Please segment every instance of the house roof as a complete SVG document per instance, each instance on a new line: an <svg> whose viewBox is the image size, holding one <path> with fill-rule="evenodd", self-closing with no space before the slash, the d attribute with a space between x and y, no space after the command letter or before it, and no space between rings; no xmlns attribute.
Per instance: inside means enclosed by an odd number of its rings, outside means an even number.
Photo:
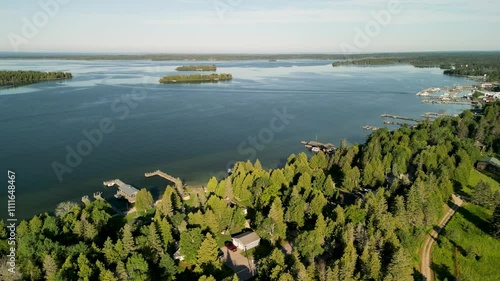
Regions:
<svg viewBox="0 0 500 281"><path fill-rule="evenodd" d="M480 161L482 162L486 162L499 168L500 168L500 160L496 159L498 158L492 157L487 157L489 158L485 158Z"/></svg>
<svg viewBox="0 0 500 281"><path fill-rule="evenodd" d="M253 242L260 240L260 238L256 233L252 231L253 232L247 232L231 237L234 239L238 239L242 244L247 245Z"/></svg>
<svg viewBox="0 0 500 281"><path fill-rule="evenodd" d="M130 196L131 196L137 193L139 191L136 188L130 185L126 184L122 185L121 184L118 188L124 193Z"/></svg>

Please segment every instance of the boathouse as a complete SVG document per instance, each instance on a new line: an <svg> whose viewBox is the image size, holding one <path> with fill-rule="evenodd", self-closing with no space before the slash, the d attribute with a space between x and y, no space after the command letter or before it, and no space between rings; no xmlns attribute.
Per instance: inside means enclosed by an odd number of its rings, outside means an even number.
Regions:
<svg viewBox="0 0 500 281"><path fill-rule="evenodd" d="M115 197L119 198L122 197L129 201L131 203L135 203L136 197L136 195L138 191L136 188L128 184L123 184L125 185L118 185L118 190L115 196Z"/></svg>

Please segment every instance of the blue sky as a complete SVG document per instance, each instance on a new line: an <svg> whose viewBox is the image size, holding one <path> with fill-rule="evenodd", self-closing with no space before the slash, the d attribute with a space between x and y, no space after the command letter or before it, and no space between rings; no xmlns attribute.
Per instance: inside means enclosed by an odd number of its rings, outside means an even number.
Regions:
<svg viewBox="0 0 500 281"><path fill-rule="evenodd" d="M476 50L500 50L500 1L494 0L463 1L459 0L335 0L331 1L321 0L153 0L134 1L114 0L99 1L94 0L25 0L21 1L2 1L0 8L0 51L44 52L167 53L321 53L359 52ZM374 14L385 15L380 21ZM44 9L44 3L50 7Z"/></svg>

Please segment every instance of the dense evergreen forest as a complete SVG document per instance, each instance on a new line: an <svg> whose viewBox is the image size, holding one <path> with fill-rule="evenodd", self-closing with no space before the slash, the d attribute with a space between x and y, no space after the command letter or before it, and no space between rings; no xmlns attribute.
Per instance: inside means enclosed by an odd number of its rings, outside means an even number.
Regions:
<svg viewBox="0 0 500 281"><path fill-rule="evenodd" d="M178 71L216 71L217 68L216 65L190 65L188 66L180 66L175 69Z"/></svg>
<svg viewBox="0 0 500 281"><path fill-rule="evenodd" d="M479 76L483 77L486 73L488 81L496 81L500 80L500 53L471 53L430 53L398 55L394 54L376 55L361 57L354 55L349 60L339 61L332 64L334 67L344 65L375 65L398 64L410 64L416 67L424 68L427 67L439 67L444 70L444 74L450 75L471 76Z"/></svg>
<svg viewBox="0 0 500 281"><path fill-rule="evenodd" d="M257 261L257 280L331 280L422 280L414 266L418 263L418 250L427 232L435 225L452 193L460 194L467 184L475 161L487 155L498 155L500 151L500 103L486 105L481 115L466 111L457 117L443 117L432 122L423 121L414 129L403 127L394 131L380 129L372 133L363 144L347 145L344 140L334 155L317 154L308 159L307 154L290 155L282 168L265 170L258 161L236 163L231 175L223 179L210 178L205 190L192 194L192 201L182 201L172 187L167 187L161 201L153 208L151 194L143 188L138 194L136 204L138 218L133 221L114 216L107 202L100 199L84 205L67 202L59 204L54 214L42 214L19 223L17 230L17 275L7 274L5 261L1 262L0 277L7 280L238 280L217 258L218 248L229 235L244 230L246 219L262 239L261 244L252 254ZM2 257L9 253L3 221L0 230L0 251ZM499 206L500 196L486 183L481 183L489 193L488 200L495 206ZM281 249L286 240L294 246L291 254L285 254ZM177 249L186 258L181 262L172 259ZM491 231L498 235L498 214Z"/></svg>
<svg viewBox="0 0 500 281"><path fill-rule="evenodd" d="M17 86L38 83L44 81L57 80L64 79L68 79L72 78L72 74L64 72L50 72L28 71L0 71L0 86Z"/></svg>
<svg viewBox="0 0 500 281"><path fill-rule="evenodd" d="M201 83L212 82L225 81L232 80L232 75L230 74L226 74L222 73L224 74L212 74L204 75L200 74L184 75L170 75L163 77L159 80L159 82L164 84L181 83Z"/></svg>

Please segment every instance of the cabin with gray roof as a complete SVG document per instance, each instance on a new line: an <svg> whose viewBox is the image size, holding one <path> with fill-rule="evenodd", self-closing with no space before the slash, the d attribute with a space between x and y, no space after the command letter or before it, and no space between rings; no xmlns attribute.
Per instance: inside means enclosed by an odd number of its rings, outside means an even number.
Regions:
<svg viewBox="0 0 500 281"><path fill-rule="evenodd" d="M260 243L260 239L261 239L255 232L251 231L249 232L245 232L238 235L232 237L232 241L234 245L238 248L242 250L248 250L253 248L259 245Z"/></svg>

